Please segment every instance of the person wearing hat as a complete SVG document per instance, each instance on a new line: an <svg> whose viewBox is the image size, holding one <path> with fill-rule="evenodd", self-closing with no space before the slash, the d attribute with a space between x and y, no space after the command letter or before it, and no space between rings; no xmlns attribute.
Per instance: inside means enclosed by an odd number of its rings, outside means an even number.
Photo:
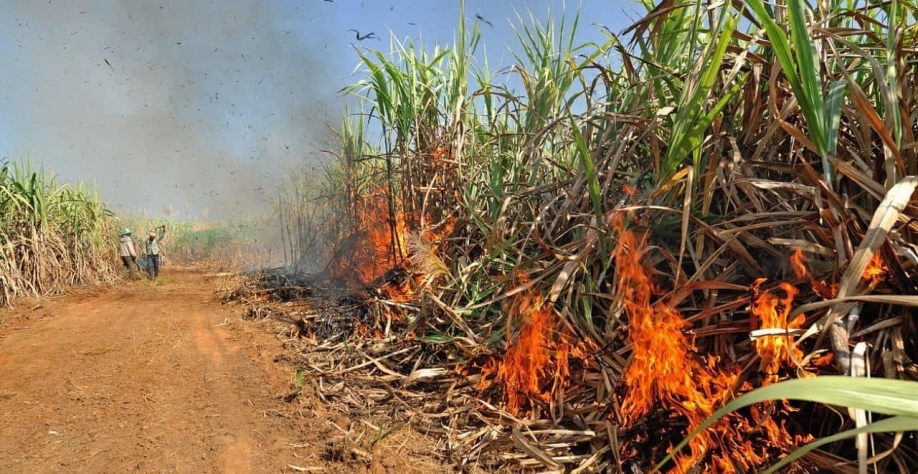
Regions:
<svg viewBox="0 0 918 474"><path fill-rule="evenodd" d="M150 231L148 238L144 243L144 248L147 261L147 265L146 267L148 275L152 278L159 277L160 257L161 250L159 245L166 233L166 226L163 225L153 230Z"/></svg>
<svg viewBox="0 0 918 474"><path fill-rule="evenodd" d="M137 261L137 257L132 238L132 232L129 227L125 227L119 239L120 256L124 266L128 269L131 280L135 278L135 268L138 264Z"/></svg>

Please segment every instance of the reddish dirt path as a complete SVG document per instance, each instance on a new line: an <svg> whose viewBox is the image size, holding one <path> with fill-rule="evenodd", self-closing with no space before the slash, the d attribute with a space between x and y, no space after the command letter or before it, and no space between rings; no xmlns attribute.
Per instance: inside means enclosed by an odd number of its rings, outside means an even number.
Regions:
<svg viewBox="0 0 918 474"><path fill-rule="evenodd" d="M243 327L234 308L221 306L205 273L170 268L156 285L146 282L127 283L118 288L39 302L20 301L17 311L0 311L0 473L74 472L112 472L227 473L296 472L292 465L314 472L353 472L345 466L329 465L321 460L322 442L329 431L313 409L313 419L290 417L291 406L278 398L292 388L290 370L272 362L281 342L266 332Z"/></svg>

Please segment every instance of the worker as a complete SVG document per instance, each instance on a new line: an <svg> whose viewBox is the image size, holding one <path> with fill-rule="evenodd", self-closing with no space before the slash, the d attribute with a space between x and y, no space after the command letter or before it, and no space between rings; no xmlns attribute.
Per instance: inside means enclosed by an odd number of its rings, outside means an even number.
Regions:
<svg viewBox="0 0 918 474"><path fill-rule="evenodd" d="M150 278L157 278L159 275L160 260L161 252L160 243L164 237L166 232L166 226L162 225L150 231L148 238L144 243L145 254L147 261L147 272Z"/></svg>
<svg viewBox="0 0 918 474"><path fill-rule="evenodd" d="M129 227L125 227L119 239L119 248L120 254L124 267L127 268L131 280L136 278L135 269L138 265L137 260L137 255L134 246L132 236L132 231Z"/></svg>

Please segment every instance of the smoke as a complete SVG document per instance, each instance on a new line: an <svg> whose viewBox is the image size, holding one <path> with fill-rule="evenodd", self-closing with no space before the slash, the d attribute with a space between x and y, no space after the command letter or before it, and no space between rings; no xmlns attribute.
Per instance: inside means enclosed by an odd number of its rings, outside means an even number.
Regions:
<svg viewBox="0 0 918 474"><path fill-rule="evenodd" d="M334 63L343 55L329 53L323 22L329 3L314 1L262 2L255 0L198 1L166 0L157 2L117 1L12 0L0 6L0 54L6 67L0 77L0 153L42 162L65 180L93 180L105 200L124 210L144 209L154 213L174 210L187 214L221 217L268 209L266 199L284 166L304 159L322 142L328 126L340 123L341 98L337 94L345 79L331 74L351 66Z"/></svg>

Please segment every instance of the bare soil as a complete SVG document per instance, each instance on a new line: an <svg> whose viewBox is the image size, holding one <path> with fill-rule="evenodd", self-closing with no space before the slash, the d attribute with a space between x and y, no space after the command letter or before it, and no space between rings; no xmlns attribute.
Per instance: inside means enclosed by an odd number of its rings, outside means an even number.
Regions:
<svg viewBox="0 0 918 474"><path fill-rule="evenodd" d="M452 472L451 468L431 454L431 442L407 431L394 434L368 448L358 440L372 436L373 422L347 419L342 413L328 412L309 390L287 401L294 388L294 368L286 364L280 340L258 323L241 321L238 307L222 305L214 291L214 282L205 272L167 267L158 281L123 282L113 288L98 288L65 297L17 302L17 309L0 311L0 473L68 472L259 473L283 472L370 473Z"/></svg>

